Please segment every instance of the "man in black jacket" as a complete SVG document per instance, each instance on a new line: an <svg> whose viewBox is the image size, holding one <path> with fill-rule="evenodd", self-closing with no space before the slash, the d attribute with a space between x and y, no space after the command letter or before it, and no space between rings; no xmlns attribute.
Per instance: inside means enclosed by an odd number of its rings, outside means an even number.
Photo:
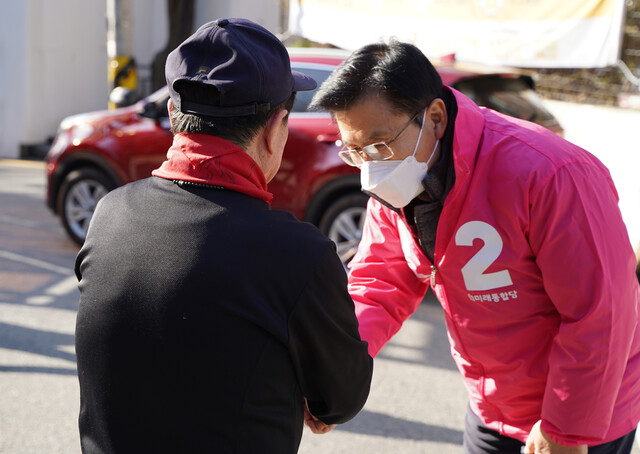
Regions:
<svg viewBox="0 0 640 454"><path fill-rule="evenodd" d="M304 419L314 432L323 433L353 417L365 405L373 368L366 343L360 340L353 304L346 289L346 277L333 244L309 224L300 223L289 213L270 209L267 184L277 172L287 137L287 117L297 90L315 89L315 80L291 70L287 51L276 37L258 25L244 19L221 19L204 25L167 57L166 70L174 142L166 160L150 177L115 190L101 200L76 263L81 295L76 328L76 346L81 396L79 425L83 453L295 453L299 447Z"/></svg>

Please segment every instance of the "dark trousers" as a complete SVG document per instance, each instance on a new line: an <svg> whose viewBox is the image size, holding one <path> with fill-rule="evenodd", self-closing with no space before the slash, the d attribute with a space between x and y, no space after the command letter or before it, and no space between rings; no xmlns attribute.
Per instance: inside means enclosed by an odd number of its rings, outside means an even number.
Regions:
<svg viewBox="0 0 640 454"><path fill-rule="evenodd" d="M477 416L469 409L465 419L465 427L463 444L464 454L520 454L524 444L517 440L503 435L491 429L487 428ZM588 454L630 454L634 442L636 429L631 432L616 440L603 444L597 446L589 447Z"/></svg>

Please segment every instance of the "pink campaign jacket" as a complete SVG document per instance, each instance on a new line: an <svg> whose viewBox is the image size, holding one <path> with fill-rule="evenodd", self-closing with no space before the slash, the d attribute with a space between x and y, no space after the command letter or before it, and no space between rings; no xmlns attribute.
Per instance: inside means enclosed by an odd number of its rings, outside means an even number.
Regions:
<svg viewBox="0 0 640 454"><path fill-rule="evenodd" d="M539 126L475 106L469 99L452 89L458 104L453 151L456 181L445 202L437 230L434 267L421 250L402 217L371 198L359 251L352 262L348 288L355 302L362 338L369 342L369 352L374 357L420 304L430 283L445 313L453 356L469 392L471 408L488 427L525 442L532 425L542 418L542 428L557 442L567 445L598 444L611 441L633 430L640 419L640 331L638 323L640 292L634 271L636 261L617 204L617 194L607 169L595 157Z"/></svg>

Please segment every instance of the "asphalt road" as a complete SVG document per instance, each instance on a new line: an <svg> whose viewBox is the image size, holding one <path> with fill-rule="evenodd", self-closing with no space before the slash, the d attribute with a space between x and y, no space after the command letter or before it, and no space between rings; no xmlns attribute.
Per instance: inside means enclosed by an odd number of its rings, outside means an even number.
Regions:
<svg viewBox="0 0 640 454"><path fill-rule="evenodd" d="M73 336L78 294L72 268L77 248L65 235L57 220L44 206L44 163L0 159L0 454L74 454L80 452L76 422L79 403ZM451 359L442 314L437 303L429 296L415 314L383 350L376 360L371 394L365 408L355 419L326 435L314 435L305 429L300 451L304 454L369 452L374 453L460 453L466 406L466 391ZM640 122L640 112L556 103L549 103L567 131L566 137L598 155L610 168L621 193L621 206L633 241L640 239L640 225L637 221L640 203L639 152L637 126ZM640 453L636 445L634 454Z"/></svg>
<svg viewBox="0 0 640 454"><path fill-rule="evenodd" d="M61 454L80 452L75 420L79 402L76 374L73 333L78 297L72 266L77 249L64 235L56 220L44 207L44 167L43 163L0 161L0 454L43 453Z"/></svg>

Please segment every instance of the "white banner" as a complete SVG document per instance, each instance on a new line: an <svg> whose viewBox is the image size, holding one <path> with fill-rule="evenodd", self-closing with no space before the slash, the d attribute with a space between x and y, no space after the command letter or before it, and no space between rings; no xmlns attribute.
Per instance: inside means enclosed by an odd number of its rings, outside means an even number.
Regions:
<svg viewBox="0 0 640 454"><path fill-rule="evenodd" d="M392 37L415 44L430 58L437 58L454 52L457 60L475 62L492 65L505 65L522 67L569 68L590 68L614 65L618 62L624 22L625 0L290 0L290 30L311 40L352 50L369 43Z"/></svg>

